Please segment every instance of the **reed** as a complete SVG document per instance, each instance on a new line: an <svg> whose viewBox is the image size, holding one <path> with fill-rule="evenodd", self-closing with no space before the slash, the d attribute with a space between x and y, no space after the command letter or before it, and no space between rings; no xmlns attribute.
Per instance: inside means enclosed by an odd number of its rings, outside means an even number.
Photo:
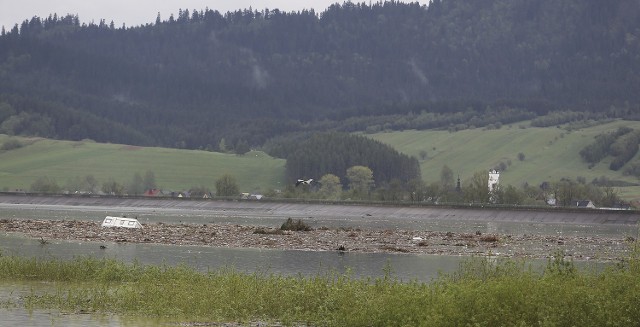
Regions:
<svg viewBox="0 0 640 327"><path fill-rule="evenodd" d="M0 281L45 281L55 285L55 291L34 289L23 301L28 309L53 308L71 312L89 312L158 317L172 321L205 322L247 322L252 321L275 322L286 325L303 324L318 326L548 326L571 325L581 326L630 325L640 321L640 262L636 251L629 258L602 271L579 269L560 255L549 261L544 271L533 270L523 261L477 258L467 261L456 273L440 276L431 282L401 281L391 275L390 268L381 278L353 278L351 274L327 273L309 277L276 275L257 272L248 274L229 268L204 273L185 266L144 266L136 263L128 264L109 259L78 258L70 261L31 259L0 255Z"/></svg>

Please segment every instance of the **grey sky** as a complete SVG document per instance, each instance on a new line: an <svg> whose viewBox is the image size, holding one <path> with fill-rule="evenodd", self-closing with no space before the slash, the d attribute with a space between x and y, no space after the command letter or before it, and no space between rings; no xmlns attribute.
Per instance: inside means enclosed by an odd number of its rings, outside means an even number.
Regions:
<svg viewBox="0 0 640 327"><path fill-rule="evenodd" d="M124 23L128 26L134 26L154 22L159 11L163 20L167 19L172 13L177 16L178 9L200 10L207 8L224 12L251 7L258 10L267 9L279 9L287 12L313 8L317 12L322 12L333 3L343 3L343 0L245 0L111 0L0 0L0 26L4 26L6 30L11 29L16 23L20 24L24 20L37 16L45 18L54 13L63 16L67 14L77 14L83 23L88 23L92 21L98 23L100 19L105 19L106 23L114 22L116 26L120 26ZM423 4L428 1L418 1Z"/></svg>

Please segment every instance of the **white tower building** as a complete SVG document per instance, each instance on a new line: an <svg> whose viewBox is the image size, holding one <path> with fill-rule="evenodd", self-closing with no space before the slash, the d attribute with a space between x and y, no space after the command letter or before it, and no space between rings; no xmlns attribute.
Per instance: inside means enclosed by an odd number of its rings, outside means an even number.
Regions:
<svg viewBox="0 0 640 327"><path fill-rule="evenodd" d="M497 170L493 169L489 171L488 186L489 192L493 192L497 186L499 182L499 178L500 174Z"/></svg>

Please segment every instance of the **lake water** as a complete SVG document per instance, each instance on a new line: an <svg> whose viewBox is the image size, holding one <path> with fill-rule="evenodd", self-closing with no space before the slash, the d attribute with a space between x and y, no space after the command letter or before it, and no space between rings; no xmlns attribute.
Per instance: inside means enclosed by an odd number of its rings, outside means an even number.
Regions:
<svg viewBox="0 0 640 327"><path fill-rule="evenodd" d="M244 272L263 272L290 275L315 275L332 271L342 273L349 271L355 277L382 277L386 267L391 267L394 276L404 281L415 280L428 282L441 273L454 272L467 257L379 253L373 254L257 249L244 249L142 244L108 244L106 249L99 248L102 243L50 240L49 244L41 245L38 240L14 234L0 234L0 248L5 255L17 255L31 257L69 259L80 256L89 256L97 258L113 258L128 262L137 261L143 264L166 265L186 264L202 271L231 267ZM304 218L305 222L315 227L354 227L378 229L396 229L467 232L479 231L486 233L589 236L597 235L604 236L637 237L639 228L635 225L613 224L557 224L507 221L495 222L406 218L364 217L360 218L324 217L318 218ZM101 221L106 215L124 215L138 218L143 224L155 222L176 223L201 223L236 224L278 227L286 218L234 212L227 214L212 214L204 210L180 210L125 207L75 206L40 206L0 204L0 218L25 219L56 219ZM41 310L29 312L19 308L0 308L1 326L158 326L161 322L148 319L129 319L125 317L85 315L66 315L53 311ZM18 302L22 293L27 292L35 285L0 284L0 301L12 300Z"/></svg>
<svg viewBox="0 0 640 327"><path fill-rule="evenodd" d="M246 272L261 272L290 275L311 275L334 272L346 273L348 269L355 277L383 277L385 267L391 267L394 275L403 280L414 280L429 281L441 272L455 271L464 257L394 254L374 254L325 252L242 249L141 244L109 244L106 249L100 249L99 244L90 242L75 242L51 240L49 244L41 245L38 240L16 235L0 234L0 247L5 255L18 255L32 257L69 259L80 256L89 256L97 258L114 258L128 262L135 260L143 264L166 265L186 264L203 271L229 267ZM55 311L39 310L30 313L20 307L10 309L0 309L1 326L157 326L162 322L149 319L125 319L117 316L65 315ZM0 284L0 301L20 302L20 295L30 291L31 286L38 289L39 285Z"/></svg>
<svg viewBox="0 0 640 327"><path fill-rule="evenodd" d="M323 215L303 217L297 217L292 214L293 218L301 218L313 228L324 227L330 228L353 227L376 229L392 229L446 231L469 233L480 231L484 233L551 235L564 234L568 236L633 236L638 237L638 224L602 224L556 223L528 221L511 221L507 220L495 221L467 220L459 216L454 219L434 219L425 216L411 215L390 217L383 215ZM45 205L14 204L0 203L0 218L25 219L83 220L102 221L106 215L136 217L142 224L159 222L172 223L188 223L201 224L205 223L249 225L271 227L279 227L289 215L274 215L265 210L264 214L251 210L243 211L233 210L212 212L195 207L191 209L183 208L165 208L133 207ZM562 216L562 212L553 214Z"/></svg>

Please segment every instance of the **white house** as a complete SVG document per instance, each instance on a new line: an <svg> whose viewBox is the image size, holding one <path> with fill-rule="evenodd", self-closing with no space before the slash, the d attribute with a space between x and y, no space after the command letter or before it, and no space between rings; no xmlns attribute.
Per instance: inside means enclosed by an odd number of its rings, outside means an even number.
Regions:
<svg viewBox="0 0 640 327"><path fill-rule="evenodd" d="M580 208L586 208L595 209L596 207L591 200L573 200L571 203L571 205Z"/></svg>

